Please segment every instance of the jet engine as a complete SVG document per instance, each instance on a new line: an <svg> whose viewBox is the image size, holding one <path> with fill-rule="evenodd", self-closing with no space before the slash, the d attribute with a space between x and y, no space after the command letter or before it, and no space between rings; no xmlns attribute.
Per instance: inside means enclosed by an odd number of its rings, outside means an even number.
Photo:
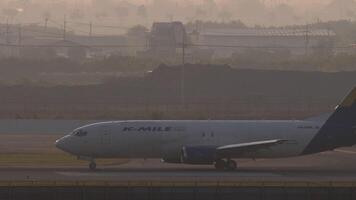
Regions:
<svg viewBox="0 0 356 200"><path fill-rule="evenodd" d="M186 146L182 148L181 153L181 162L187 164L207 165L213 164L216 159L216 147L214 146Z"/></svg>

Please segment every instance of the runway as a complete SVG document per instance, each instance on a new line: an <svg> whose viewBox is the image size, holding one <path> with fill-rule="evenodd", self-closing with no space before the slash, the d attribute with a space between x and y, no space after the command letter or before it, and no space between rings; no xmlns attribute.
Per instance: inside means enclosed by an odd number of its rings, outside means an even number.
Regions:
<svg viewBox="0 0 356 200"><path fill-rule="evenodd" d="M1 199L12 200L28 199L32 200L63 199L143 199L209 199L213 200L228 199L250 199L263 200L272 199L276 200L293 199L336 199L351 200L356 198L356 170L343 172L336 170L328 170L300 168L283 168L277 169L261 167L251 168L241 167L237 172L218 172L208 167L181 168L169 167L139 168L131 169L126 166L111 168L107 167L95 172L91 172L84 168L46 168L0 169L0 193Z"/></svg>
<svg viewBox="0 0 356 200"><path fill-rule="evenodd" d="M228 199L250 199L263 200L272 199L276 200L293 199L336 199L351 200L356 198L356 170L351 167L347 167L343 169L331 169L327 166L305 167L297 166L293 167L283 166L276 167L266 166L268 162L242 164L236 172L217 172L212 167L167 165L159 164L157 159L143 163L137 160L120 166L101 166L99 171L92 172L84 167L62 167L0 168L0 196L5 200L30 199L38 200L57 199L104 199L148 199L209 199L213 200Z"/></svg>
<svg viewBox="0 0 356 200"><path fill-rule="evenodd" d="M39 168L35 169L1 169L0 173L1 181L128 181L165 181L169 182L182 181L192 182L201 181L224 182L237 181L255 181L259 182L268 181L288 181L311 182L338 182L342 181L352 182L356 181L356 171L351 172L331 171L327 171L300 169L240 169L235 172L218 172L212 169L207 169L203 168L199 169L168 169L164 170L160 169L143 169L139 170L121 169L103 169L93 172L83 168L70 169L64 168Z"/></svg>
<svg viewBox="0 0 356 200"><path fill-rule="evenodd" d="M267 181L309 181L313 182L326 181L356 181L356 172L349 173L330 171L319 172L312 170L295 170L291 169L287 170L261 169L241 169L235 172L218 172L214 170L206 170L202 169L190 170L175 169L167 170L161 170L147 169L145 170L110 170L106 171L104 170L97 172L73 171L57 171L56 174L78 180L92 180L135 181L203 181L223 182L236 181L256 181L260 182Z"/></svg>
<svg viewBox="0 0 356 200"><path fill-rule="evenodd" d="M351 150L341 150L344 151L351 151L347 153L339 152L328 152L309 156L272 160L259 160L255 161L249 160L238 160L239 166L237 170L232 172L217 171L211 166L202 166L171 164L161 163L160 160L133 160L125 164L114 166L99 166L98 171L90 171L85 165L72 167L70 166L61 167L49 166L11 167L0 167L0 181L19 181L23 180L38 181L174 181L213 181L218 182L241 181L307 181L311 182L340 181L356 181L356 157Z"/></svg>

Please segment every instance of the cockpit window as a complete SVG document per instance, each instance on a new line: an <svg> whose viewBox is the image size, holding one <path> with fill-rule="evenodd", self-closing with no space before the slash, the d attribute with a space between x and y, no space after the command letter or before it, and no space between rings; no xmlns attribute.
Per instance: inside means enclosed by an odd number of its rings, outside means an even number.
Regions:
<svg viewBox="0 0 356 200"><path fill-rule="evenodd" d="M79 131L74 132L74 136L81 137L87 136L87 132L82 130L77 130Z"/></svg>

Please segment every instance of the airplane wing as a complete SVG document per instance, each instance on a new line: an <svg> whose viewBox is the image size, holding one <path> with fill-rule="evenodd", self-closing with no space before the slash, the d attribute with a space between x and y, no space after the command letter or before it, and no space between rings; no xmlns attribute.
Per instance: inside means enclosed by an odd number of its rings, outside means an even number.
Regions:
<svg viewBox="0 0 356 200"><path fill-rule="evenodd" d="M260 150L269 148L269 147L277 145L282 144L288 141L289 140L274 139L276 140L270 140L260 141L245 143L233 144L231 145L221 146L217 148L217 154L220 155L229 156L229 155L233 156L240 155L253 152Z"/></svg>

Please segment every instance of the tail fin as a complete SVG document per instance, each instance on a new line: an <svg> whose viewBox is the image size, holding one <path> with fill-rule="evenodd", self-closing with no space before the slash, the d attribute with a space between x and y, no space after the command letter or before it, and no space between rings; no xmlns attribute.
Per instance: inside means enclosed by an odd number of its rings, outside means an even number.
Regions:
<svg viewBox="0 0 356 200"><path fill-rule="evenodd" d="M351 146L356 144L356 86L336 108L333 114L329 117L316 135L307 146L302 154L309 154L316 153L324 151L332 150L339 147L347 146Z"/></svg>

